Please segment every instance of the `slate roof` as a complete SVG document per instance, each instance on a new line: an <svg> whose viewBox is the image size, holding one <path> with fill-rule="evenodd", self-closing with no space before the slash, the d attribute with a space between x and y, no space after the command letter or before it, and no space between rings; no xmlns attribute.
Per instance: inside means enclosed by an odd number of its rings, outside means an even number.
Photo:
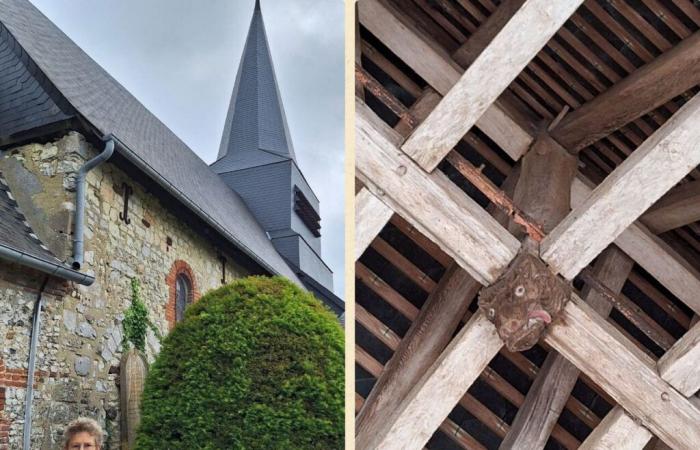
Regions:
<svg viewBox="0 0 700 450"><path fill-rule="evenodd" d="M72 109L55 90L4 26L0 22L0 138L13 135L47 123L53 123L68 119L74 116Z"/></svg>
<svg viewBox="0 0 700 450"><path fill-rule="evenodd" d="M34 232L12 194L8 184L0 171L0 251L0 258L8 259L7 254L9 253L21 258L20 264L24 263L31 267L38 267L31 262L42 262L47 264L38 264L43 272L54 274L62 278L70 279L89 285L92 281L92 277L74 271L71 267L60 260L49 250Z"/></svg>
<svg viewBox="0 0 700 450"><path fill-rule="evenodd" d="M140 167L146 167L157 182L171 192L194 212L269 271L283 275L297 283L301 282L275 249L262 228L239 196L233 191L181 140L36 8L27 0L0 0L0 20L43 73L74 108L103 135L113 135L118 142L117 151Z"/></svg>
<svg viewBox="0 0 700 450"><path fill-rule="evenodd" d="M278 86L259 2L256 2L255 8L240 63L227 116L217 161L211 166L217 173L221 173L294 159L295 155Z"/></svg>
<svg viewBox="0 0 700 450"><path fill-rule="evenodd" d="M6 181L0 172L0 245L13 248L24 253L28 254L45 261L55 263L62 263L41 241L33 231L31 225L27 222L25 217L14 198Z"/></svg>

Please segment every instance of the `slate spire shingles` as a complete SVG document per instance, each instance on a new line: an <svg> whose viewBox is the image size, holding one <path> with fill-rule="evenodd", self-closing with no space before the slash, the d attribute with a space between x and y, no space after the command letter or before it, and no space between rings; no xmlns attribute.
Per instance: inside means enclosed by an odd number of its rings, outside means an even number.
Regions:
<svg viewBox="0 0 700 450"><path fill-rule="evenodd" d="M259 1L257 0L240 63L233 91L217 160L212 167L218 174L282 161L295 158L293 147L275 74Z"/></svg>

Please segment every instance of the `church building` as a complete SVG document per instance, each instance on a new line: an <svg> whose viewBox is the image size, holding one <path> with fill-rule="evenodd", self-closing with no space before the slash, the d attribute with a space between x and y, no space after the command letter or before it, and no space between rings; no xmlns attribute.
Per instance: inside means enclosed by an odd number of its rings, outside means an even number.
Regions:
<svg viewBox="0 0 700 450"><path fill-rule="evenodd" d="M341 317L345 303L333 293L332 272L322 259L320 203L298 166L275 75L260 5L256 3L230 103L217 161L208 166L180 139L27 0L0 0L0 340L0 450L17 448L54 449L60 445L63 429L70 420L81 415L96 418L109 435L105 448L120 448L119 366L122 350L124 312L131 303L131 279L137 279L152 321L164 336L182 317L185 307L209 290L250 274L281 275L310 291ZM150 361L159 351L158 337L149 331L146 353Z"/></svg>

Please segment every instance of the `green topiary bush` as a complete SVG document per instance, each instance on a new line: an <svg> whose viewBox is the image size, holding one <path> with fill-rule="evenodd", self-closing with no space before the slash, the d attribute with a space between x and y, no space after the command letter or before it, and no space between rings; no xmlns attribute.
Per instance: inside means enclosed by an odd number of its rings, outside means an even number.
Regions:
<svg viewBox="0 0 700 450"><path fill-rule="evenodd" d="M142 419L136 443L137 449L343 449L344 419L344 339L342 330L335 316L310 294L283 278L249 277L208 293L186 310L184 318L163 341L162 350L149 372L143 396Z"/></svg>

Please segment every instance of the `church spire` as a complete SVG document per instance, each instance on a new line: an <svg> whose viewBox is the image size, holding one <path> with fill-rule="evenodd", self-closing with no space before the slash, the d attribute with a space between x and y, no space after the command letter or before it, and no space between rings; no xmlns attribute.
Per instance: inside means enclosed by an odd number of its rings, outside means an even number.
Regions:
<svg viewBox="0 0 700 450"><path fill-rule="evenodd" d="M256 0L254 11L240 63L226 120L217 161L211 166L216 172L223 173L295 158L281 97L278 87L260 6L260 0Z"/></svg>

